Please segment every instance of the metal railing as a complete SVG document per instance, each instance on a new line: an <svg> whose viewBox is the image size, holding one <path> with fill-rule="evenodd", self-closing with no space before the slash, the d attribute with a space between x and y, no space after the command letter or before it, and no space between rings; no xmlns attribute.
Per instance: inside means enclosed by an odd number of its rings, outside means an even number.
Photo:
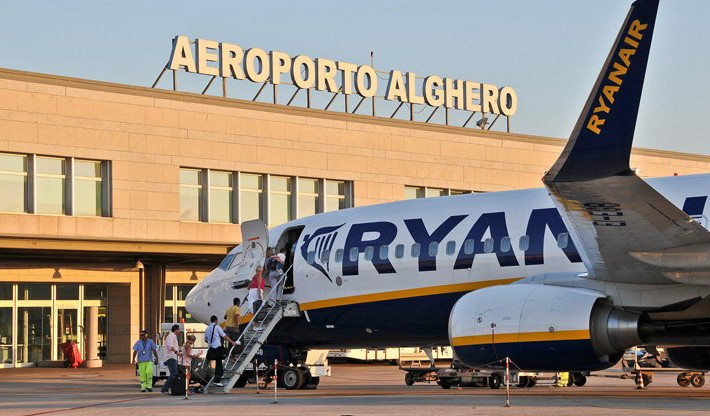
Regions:
<svg viewBox="0 0 710 416"><path fill-rule="evenodd" d="M281 276L277 282L276 287L272 287L268 296L262 303L258 310L253 312L252 318L242 332L235 342L238 341L242 344L243 350L234 360L230 368L230 361L233 355L234 350L238 345L232 346L224 362L224 369L227 371L234 371L241 358L244 353L248 351L259 340L253 324L258 323L258 317L262 316L261 323L267 318L272 316L275 309L282 307L281 303L285 285L289 272L293 266L292 264ZM246 334L252 329L253 335L246 344L244 343Z"/></svg>

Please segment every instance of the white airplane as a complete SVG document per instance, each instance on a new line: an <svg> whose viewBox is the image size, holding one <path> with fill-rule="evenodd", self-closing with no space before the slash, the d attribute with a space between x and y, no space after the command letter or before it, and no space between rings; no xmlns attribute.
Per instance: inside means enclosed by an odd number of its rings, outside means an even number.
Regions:
<svg viewBox="0 0 710 416"><path fill-rule="evenodd" d="M670 358L681 367L710 370L710 348L701 346L710 345L710 234L707 229L707 197L710 186L710 175L661 178L644 182L629 167L629 155L659 0L638 0L632 6L565 149L544 178L546 188L412 200L334 211L292 221L267 231L259 220L242 224L243 243L187 295L186 307L193 316L207 324L211 315L221 318L234 297L246 298L247 286L256 266L264 262L265 249L270 244L287 253L288 279L283 297L297 304L300 317L282 320L269 335L268 344L288 346L294 351L321 348L452 345L459 361L476 368L507 357L527 370L572 371L599 370L616 364L626 348L645 342L679 346L668 350Z"/></svg>

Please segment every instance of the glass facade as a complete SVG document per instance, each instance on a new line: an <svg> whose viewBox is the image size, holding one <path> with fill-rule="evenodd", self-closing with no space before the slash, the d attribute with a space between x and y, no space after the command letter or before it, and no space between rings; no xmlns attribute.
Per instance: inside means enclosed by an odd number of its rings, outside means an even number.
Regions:
<svg viewBox="0 0 710 416"><path fill-rule="evenodd" d="M202 218L202 171L197 169L192 169L180 168L180 219L183 221L200 221Z"/></svg>
<svg viewBox="0 0 710 416"><path fill-rule="evenodd" d="M165 322L172 322L179 323L183 322L190 323L197 323L198 321L191 316L187 311L185 307L185 298L189 292L195 285L189 284L168 284L166 287L166 297L164 306L165 316Z"/></svg>
<svg viewBox="0 0 710 416"><path fill-rule="evenodd" d="M99 358L106 358L108 329L107 322L108 311L107 300L107 284L0 283L0 367L7 367L35 365L41 361L63 359L62 344L69 341L77 342L83 357L84 353L84 335L83 330L87 327L85 307L95 306L98 308Z"/></svg>
<svg viewBox="0 0 710 416"><path fill-rule="evenodd" d="M215 171L210 171L209 198L210 222L228 223L233 222L233 175L231 172Z"/></svg>
<svg viewBox="0 0 710 416"><path fill-rule="evenodd" d="M271 176L270 178L269 203L269 225L272 226L280 225L293 219L293 213L291 195L291 177Z"/></svg>
<svg viewBox="0 0 710 416"><path fill-rule="evenodd" d="M0 212L27 212L28 175L28 163L26 155L6 154L0 154Z"/></svg>
<svg viewBox="0 0 710 416"><path fill-rule="evenodd" d="M316 214L316 213L320 212L320 186L318 179L302 178L298 178L298 217L300 218Z"/></svg>
<svg viewBox="0 0 710 416"><path fill-rule="evenodd" d="M404 199L411 199L424 198L444 196L455 195L467 194L472 193L478 193L474 191L464 190L459 190L440 188L421 187L409 186L405 186L404 193Z"/></svg>
<svg viewBox="0 0 710 416"><path fill-rule="evenodd" d="M347 208L351 208L350 182L340 181L325 180L325 211L328 212Z"/></svg>
<svg viewBox="0 0 710 416"><path fill-rule="evenodd" d="M49 157L42 157L38 156L36 159L36 212L42 214L54 214L61 215L66 213L66 192L65 188L66 178L66 159Z"/></svg>
<svg viewBox="0 0 710 416"><path fill-rule="evenodd" d="M103 212L103 205L102 207L103 195L102 170L100 161L80 160L75 160L74 165L74 214L81 216L102 216Z"/></svg>
<svg viewBox="0 0 710 416"><path fill-rule="evenodd" d="M254 174L240 173L240 190L239 194L240 200L240 222L257 219L263 219L263 176L258 174Z"/></svg>

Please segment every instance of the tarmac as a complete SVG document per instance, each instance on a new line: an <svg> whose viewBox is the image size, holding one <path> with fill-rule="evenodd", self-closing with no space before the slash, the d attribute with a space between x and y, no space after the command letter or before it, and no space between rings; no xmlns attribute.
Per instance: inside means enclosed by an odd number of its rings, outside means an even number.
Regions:
<svg viewBox="0 0 710 416"><path fill-rule="evenodd" d="M317 390L287 391L279 388L275 404L273 386L257 394L254 385L225 394L193 395L188 399L159 394L160 383L153 393L140 393L134 370L130 365L110 365L100 369L0 369L0 415L144 415L223 415L227 414L270 415L442 415L548 415L552 413L564 415L649 415L653 414L694 415L710 413L710 386L699 388L682 388L675 383L676 373L654 374L654 382L644 390L637 390L632 381L619 379L620 372L615 370L604 372L608 377L590 377L584 387L553 388L549 382L543 382L532 388L511 387L511 407L505 407L505 389L469 388L443 390L436 384L418 383L411 387L404 385L404 373L395 366L339 364L332 367L332 377L323 377Z"/></svg>

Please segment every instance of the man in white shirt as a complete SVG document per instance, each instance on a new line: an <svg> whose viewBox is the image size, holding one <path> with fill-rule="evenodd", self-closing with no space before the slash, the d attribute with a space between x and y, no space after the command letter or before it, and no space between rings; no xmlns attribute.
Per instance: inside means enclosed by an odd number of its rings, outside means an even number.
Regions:
<svg viewBox="0 0 710 416"><path fill-rule="evenodd" d="M215 363L214 386L224 387L221 381L223 374L223 360L226 354L222 345L222 339L226 339L233 346L237 345L223 330L219 325L217 316L212 315L210 319L211 323L205 331L204 340L208 344L209 348L206 355L206 359L208 362L214 360Z"/></svg>
<svg viewBox="0 0 710 416"><path fill-rule="evenodd" d="M172 326L171 331L167 336L164 343L165 350L164 357L166 359L165 364L168 368L170 375L161 390L161 393L168 394L174 380L177 376L178 372L177 355L180 349L177 337L180 332L179 325L176 324Z"/></svg>

